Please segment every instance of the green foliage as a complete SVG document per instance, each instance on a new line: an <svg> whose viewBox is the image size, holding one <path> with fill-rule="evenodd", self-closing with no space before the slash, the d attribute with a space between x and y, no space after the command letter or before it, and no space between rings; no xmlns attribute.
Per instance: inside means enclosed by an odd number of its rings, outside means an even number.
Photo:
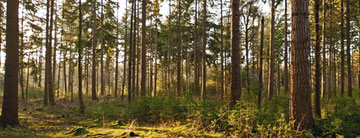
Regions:
<svg viewBox="0 0 360 138"><path fill-rule="evenodd" d="M325 119L321 120L317 120L316 123L317 129L316 134L322 136L333 136L342 135L346 137L354 137L360 135L360 123L360 108L355 98L349 98L341 97L343 98L338 98L327 101L325 102L332 102L330 103L324 103L326 104L330 104L329 108L325 110L326 114Z"/></svg>
<svg viewBox="0 0 360 138"><path fill-rule="evenodd" d="M118 101L99 101L101 102L96 102L90 103L86 102L88 106L86 108L86 114L94 118L100 118L104 117L112 119L118 119L123 112L124 112L123 108L119 105Z"/></svg>

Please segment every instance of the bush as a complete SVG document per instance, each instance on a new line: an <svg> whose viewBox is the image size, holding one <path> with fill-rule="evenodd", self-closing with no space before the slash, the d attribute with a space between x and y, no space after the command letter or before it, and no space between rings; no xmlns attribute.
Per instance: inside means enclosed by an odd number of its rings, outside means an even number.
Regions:
<svg viewBox="0 0 360 138"><path fill-rule="evenodd" d="M321 136L333 136L342 135L346 137L355 137L360 134L360 106L356 103L356 99L354 98L347 98L341 97L343 98L337 98L330 101L325 102L325 104L329 104L331 108L326 109L325 114L325 118L322 120L316 120L316 126L317 126L315 134Z"/></svg>

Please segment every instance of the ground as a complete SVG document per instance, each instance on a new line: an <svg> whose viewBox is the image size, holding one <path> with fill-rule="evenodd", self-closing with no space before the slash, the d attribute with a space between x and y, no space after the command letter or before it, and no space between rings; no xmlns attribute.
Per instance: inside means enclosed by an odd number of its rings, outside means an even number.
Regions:
<svg viewBox="0 0 360 138"><path fill-rule="evenodd" d="M221 137L221 134L189 134L188 128L174 123L170 125L164 124L149 126L140 125L134 120L126 122L117 117L104 115L105 113L101 116L101 111L94 110L92 105L98 105L101 101L95 102L87 101L86 104L88 108L87 113L81 115L78 111L78 103L64 98L56 101L56 105L52 106L43 106L43 99L33 99L26 101L20 100L19 105L19 118L21 126L14 128L10 127L0 130L0 137L75 137L169 137L190 136L213 137ZM110 96L101 98L102 101L109 101L114 104L119 103L117 106L121 109L125 108L120 99L116 99Z"/></svg>

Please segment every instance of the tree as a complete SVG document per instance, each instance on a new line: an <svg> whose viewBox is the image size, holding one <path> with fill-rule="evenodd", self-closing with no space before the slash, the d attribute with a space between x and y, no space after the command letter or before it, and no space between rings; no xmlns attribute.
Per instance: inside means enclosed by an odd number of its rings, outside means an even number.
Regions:
<svg viewBox="0 0 360 138"><path fill-rule="evenodd" d="M322 33L322 59L323 57L322 63L323 67L322 65L322 86L321 97L324 97L324 95L326 91L326 38L325 40L326 34L326 0L323 0L323 16Z"/></svg>
<svg viewBox="0 0 360 138"><path fill-rule="evenodd" d="M98 99L96 95L96 63L96 54L97 40L96 25L96 8L97 0L93 0L93 4L92 15L93 13L92 22L92 55L93 53L92 58L92 100L96 100Z"/></svg>
<svg viewBox="0 0 360 138"><path fill-rule="evenodd" d="M259 68L258 66L259 73L258 78L259 84L258 101L258 106L262 105L261 104L261 97L263 89L263 68L262 70L263 66L263 53L264 37L264 18L262 15L261 22L261 33L260 44L259 57L258 62L259 60Z"/></svg>
<svg viewBox="0 0 360 138"><path fill-rule="evenodd" d="M132 0L131 16L130 25L130 40L129 44L130 46L128 62L129 69L128 74L128 101L131 102L131 96L133 88L131 80L132 80L132 70L133 54L134 47L133 44L133 33L134 35L133 31L134 21L133 22L134 18L134 14L135 16L134 12L136 3L136 0Z"/></svg>
<svg viewBox="0 0 360 138"><path fill-rule="evenodd" d="M81 5L81 0L79 0L79 26L78 43L78 79L79 77L78 87L79 91L78 92L79 96L80 112L81 113L85 113L85 109L84 104L82 97L82 62L81 64L82 56L82 48L81 44L82 32L82 13L81 9L82 9Z"/></svg>
<svg viewBox="0 0 360 138"><path fill-rule="evenodd" d="M207 0L204 0L203 3L203 15L202 32L202 64L202 85L201 94L201 98L205 98L206 94L206 52L207 36L206 32L207 26Z"/></svg>
<svg viewBox="0 0 360 138"><path fill-rule="evenodd" d="M285 43L284 46L285 49L283 50L285 51L284 56L284 86L285 92L289 92L289 88L288 73L289 75L288 70L288 18L287 13L288 5L287 7L288 3L287 0L285 0L285 25L284 32L285 36L284 43Z"/></svg>
<svg viewBox="0 0 360 138"><path fill-rule="evenodd" d="M342 97L344 94L344 89L345 73L345 63L344 46L344 6L343 8L344 4L344 0L341 0L341 53L340 51L341 59L341 79L340 83L341 95Z"/></svg>
<svg viewBox="0 0 360 138"><path fill-rule="evenodd" d="M0 122L1 126L19 126L18 113L18 82L19 60L19 29L18 20L19 20L18 16L19 0L11 0L7 1L6 24L6 52L5 67L4 88L4 92L2 108L2 112Z"/></svg>
<svg viewBox="0 0 360 138"><path fill-rule="evenodd" d="M291 78L290 109L289 107L290 120L295 120L295 126L304 129L314 129L314 121L312 116L311 103L311 87L309 79L310 79L310 63L309 59L310 53L310 36L308 28L309 28L308 14L309 0L292 0L292 26L291 24L292 32L292 40L291 47L292 45L291 54L291 69L290 73Z"/></svg>
<svg viewBox="0 0 360 138"><path fill-rule="evenodd" d="M146 92L146 60L146 6L147 0L142 0L142 49L141 54L142 52L141 59L141 96L145 96Z"/></svg>
<svg viewBox="0 0 360 138"><path fill-rule="evenodd" d="M118 71L118 66L119 62L118 64L119 52L118 44L119 28L119 16L118 12L119 8L119 2L117 2L117 15L116 30L116 51L115 55L116 53L115 60L115 98L119 97L118 96L118 75L119 69Z"/></svg>
<svg viewBox="0 0 360 138"><path fill-rule="evenodd" d="M347 0L347 5L346 9L347 14L346 19L347 25L346 23L347 31L347 35L346 33L347 41L347 58L348 80L348 96L351 97L352 97L352 74L351 59L351 55L350 50L351 52L351 47L350 43L351 45L350 32L350 2L351 1Z"/></svg>
<svg viewBox="0 0 360 138"><path fill-rule="evenodd" d="M224 38L223 34L224 30L223 19L223 0L220 0L220 8L221 6L220 11L221 12L220 19L221 34L220 38L221 37L220 43L221 47L220 59L221 61L221 78L220 76L221 82L221 99L224 99L225 92L224 89Z"/></svg>
<svg viewBox="0 0 360 138"><path fill-rule="evenodd" d="M275 26L274 28L275 22L275 0L271 0L271 11L270 28L270 32L269 49L269 58L270 56L269 63L269 69L268 86L268 92L267 96L270 100L272 98L274 90L274 62L275 64L274 55L274 46L275 39L274 41L275 31Z"/></svg>
<svg viewBox="0 0 360 138"><path fill-rule="evenodd" d="M231 67L232 71L231 78L231 98L230 105L233 106L235 105L237 100L240 99L241 93L241 87L240 60L239 47L240 43L240 23L239 25L240 19L240 12L239 10L240 0L231 0L231 49L232 47L231 56Z"/></svg>
<svg viewBox="0 0 360 138"><path fill-rule="evenodd" d="M320 85L321 77L320 60L320 34L319 27L320 29L319 20L319 14L320 2L319 0L315 0L314 6L315 22L315 100L315 113L318 118L321 118L320 101Z"/></svg>
<svg viewBox="0 0 360 138"><path fill-rule="evenodd" d="M177 58L177 94L179 97L182 93L182 75L184 75L180 72L182 72L182 49L183 51L181 44L182 46L182 41L181 34L182 36L181 23L181 14L183 14L182 11L181 0L178 0L178 30L179 38L178 36L179 41L178 41Z"/></svg>
<svg viewBox="0 0 360 138"><path fill-rule="evenodd" d="M101 50L100 61L101 75L100 79L101 85L101 90L100 94L103 95L105 95L105 86L104 82L105 84L104 75L104 64L103 66L104 62L103 60L104 56L104 47L105 49L104 42L104 24L103 26L104 22L104 12L103 14L104 9L103 0L101 0L101 18L100 25L101 23L100 30L100 38Z"/></svg>
<svg viewBox="0 0 360 138"><path fill-rule="evenodd" d="M198 0L195 0L195 15L194 32L194 71L195 69L194 73L195 77L194 78L194 91L196 96L199 96L199 65L199 58L198 37Z"/></svg>

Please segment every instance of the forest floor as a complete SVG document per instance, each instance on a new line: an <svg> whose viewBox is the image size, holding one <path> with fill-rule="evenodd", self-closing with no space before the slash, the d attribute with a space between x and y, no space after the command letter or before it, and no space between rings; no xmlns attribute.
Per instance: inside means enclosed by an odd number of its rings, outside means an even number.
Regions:
<svg viewBox="0 0 360 138"><path fill-rule="evenodd" d="M166 124L150 126L139 126L136 120L125 122L119 121L119 118L113 117L109 117L105 115L99 115L102 111L89 107L94 107L98 102L87 101L86 107L90 108L88 113L80 114L78 108L78 103L76 102L65 99L60 99L56 101L56 105L52 106L43 106L43 99L31 99L27 101L20 100L19 105L19 119L21 126L14 128L10 127L0 129L0 137L177 137L181 136L188 137L186 136L213 137L221 137L221 134L189 134L186 127L178 126L171 124L166 125ZM120 101L108 96L101 98L100 102L105 100L118 105L120 110L126 106ZM0 104L3 104L1 99Z"/></svg>

